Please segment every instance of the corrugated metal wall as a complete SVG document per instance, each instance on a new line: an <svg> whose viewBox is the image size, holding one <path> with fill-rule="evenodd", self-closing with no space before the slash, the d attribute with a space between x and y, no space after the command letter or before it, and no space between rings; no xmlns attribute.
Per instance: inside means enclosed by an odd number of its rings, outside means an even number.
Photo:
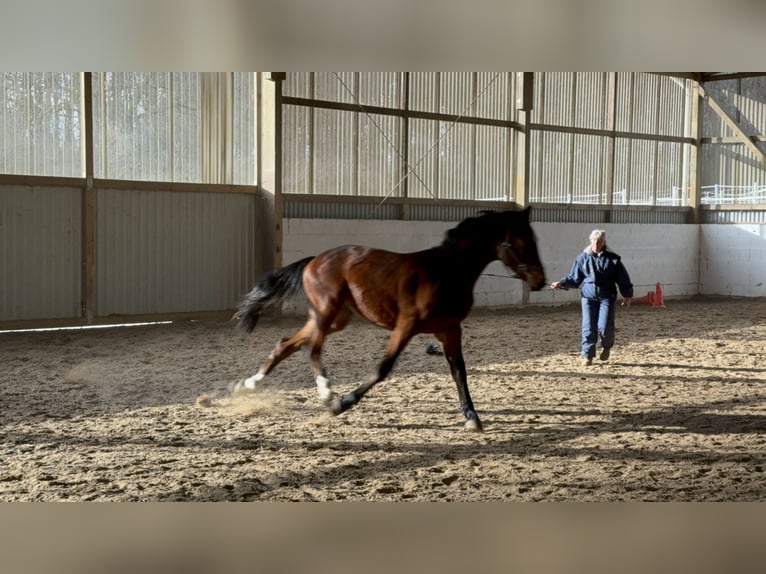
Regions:
<svg viewBox="0 0 766 574"><path fill-rule="evenodd" d="M356 198L352 201L348 198L339 197L335 200L323 198L318 202L316 197L308 196L289 195L284 197L283 215L287 219L399 219L415 221L459 221L467 217L474 216L480 211L486 209L507 209L512 205L507 202L457 202L436 201L425 199L415 199L393 198L381 202L378 198Z"/></svg>
<svg viewBox="0 0 766 574"><path fill-rule="evenodd" d="M285 106L283 117L283 132L285 136L282 143L283 157L283 188L285 192L305 194L310 192L312 181L311 165L312 135L311 124L313 117L313 112L310 108L297 106Z"/></svg>
<svg viewBox="0 0 766 574"><path fill-rule="evenodd" d="M0 171L0 328L45 327L166 318L179 314L192 318L231 311L266 265L272 269L277 248L276 158L273 86L278 75L268 80L261 74L245 73L102 74L84 73L76 75L86 90L46 89L48 79L38 76L23 96L56 103L54 96L77 102L71 109L94 119L90 131L75 121L78 135L58 138L73 158L82 157L76 174L47 173L31 162L17 172ZM185 161L197 162L191 171L166 151L197 146L187 134L199 134L199 121L185 131L186 137L177 137L186 124L181 119L201 116L204 125L219 139L221 155L210 152L211 165L227 169L216 184L184 183L191 173L207 169L199 156L184 154ZM24 121L38 123L44 116L21 109L6 110L18 129L5 133L5 140L13 142L24 134ZM117 142L119 161L127 160L128 172L113 174L103 161L110 153L105 141ZM62 107L64 116L50 125L63 129L69 126L70 107ZM201 89L198 76L202 76L202 87L210 86L204 107L196 104ZM132 137L122 138L108 127L127 125ZM185 177L159 177L180 168ZM5 82L2 93L13 91ZM206 145L214 138L201 138ZM237 124L229 131L230 120Z"/></svg>
<svg viewBox="0 0 766 574"><path fill-rule="evenodd" d="M549 203L584 203L599 204L606 203L607 151L607 137L541 131L533 131L531 135L530 172L530 201Z"/></svg>
<svg viewBox="0 0 766 574"><path fill-rule="evenodd" d="M619 207L613 208L607 205L601 208L594 206L571 207L547 204L549 205L535 205L531 213L531 220L540 222L581 223L608 223L631 224L641 223L662 224L682 224L691 222L691 216L690 208L662 208L664 209Z"/></svg>
<svg viewBox="0 0 766 574"><path fill-rule="evenodd" d="M82 259L81 240L81 189L72 187L49 187L13 185L0 185L0 321L71 318L81 316L81 263Z"/></svg>
<svg viewBox="0 0 766 574"><path fill-rule="evenodd" d="M690 143L661 139L689 137L687 123L690 81L650 74L632 73L617 73L615 79L614 125L609 125L608 73L536 73L534 86L535 104L531 114L534 129L531 136L530 163L530 201L539 202L641 205L688 205L689 192L686 186ZM578 133L578 130L614 130L625 135ZM609 149L614 144L614 166L609 164Z"/></svg>
<svg viewBox="0 0 766 574"><path fill-rule="evenodd" d="M383 190L393 190L398 182L398 177L401 172L401 165L402 159L399 154L398 143L401 139L401 123L394 117L379 115L358 116L358 123L357 160L358 164L357 175L357 195L366 196L379 196Z"/></svg>
<svg viewBox="0 0 766 574"><path fill-rule="evenodd" d="M105 189L97 192L97 208L96 311L99 316L205 311L232 309L243 294L247 292L259 266L256 237L254 194L121 190Z"/></svg>
<svg viewBox="0 0 766 574"><path fill-rule="evenodd" d="M766 210L754 210L740 209L734 210L718 209L712 210L702 210L702 223L739 224L766 224Z"/></svg>
<svg viewBox="0 0 766 574"><path fill-rule="evenodd" d="M303 194L449 200L508 201L517 197L517 129L521 129L516 73L466 73L414 72L393 74L287 73L285 84L285 158L284 195ZM529 152L528 203L683 207L689 205L692 85L690 80L643 73L560 73L534 73L534 100L529 117ZM363 105L383 105L389 112L370 114ZM302 198L301 216L311 217L308 206ZM332 213L326 203L315 208L326 216Z"/></svg>
<svg viewBox="0 0 766 574"><path fill-rule="evenodd" d="M512 158L511 152L513 148L511 135L508 129L491 126L475 126L475 177L473 184L475 191L475 199L486 200L508 200L511 188Z"/></svg>
<svg viewBox="0 0 766 574"><path fill-rule="evenodd" d="M531 115L533 123L555 125L576 128L606 129L607 107L606 97L607 73L593 73L550 72L535 74L534 87L535 102Z"/></svg>
<svg viewBox="0 0 766 574"><path fill-rule="evenodd" d="M314 183L313 187L314 193L331 195L335 194L349 196L356 195L355 177L357 133L355 127L356 114L352 112L318 109L314 111L314 152L313 163Z"/></svg>
<svg viewBox="0 0 766 574"><path fill-rule="evenodd" d="M94 320L104 322L115 316L166 316L176 313L217 312L231 310L251 287L254 280L263 270L264 252L273 248L259 213L263 202L257 193L216 191L212 192L96 188L94 222ZM0 323L10 326L62 324L84 324L89 320L85 315L86 286L83 280L85 246L83 188L52 184L37 186L0 184Z"/></svg>
<svg viewBox="0 0 766 574"><path fill-rule="evenodd" d="M284 90L287 101L284 110L286 140L284 144L284 193L354 196L379 196L450 199L510 199L512 174L511 123L515 116L514 100L515 78L513 73L464 73L288 73ZM369 113L364 106L380 106L387 113ZM353 104L353 109L335 109L332 105ZM417 112L440 115L433 118L418 117ZM498 125L484 125L481 120L492 120ZM289 98L303 98L300 102Z"/></svg>
<svg viewBox="0 0 766 574"><path fill-rule="evenodd" d="M407 160L408 166L407 173L410 174L406 181L407 196L414 198L430 198L434 199L440 196L438 185L438 151L432 154L432 148L438 140L440 125L436 122L418 119L409 120L409 156ZM393 196L403 196L402 188L391 190ZM383 195L389 195L388 191Z"/></svg>
<svg viewBox="0 0 766 574"><path fill-rule="evenodd" d="M515 73L328 73L289 73L284 84L282 209L285 218L392 219L458 221L482 208L508 207L516 180L518 121L530 122L529 202L538 204L532 215L534 221L634 223L682 223L691 221L688 200L690 96L688 80L635 73L536 73L535 103L528 119L519 113ZM182 191L142 186L135 189L95 188L94 311L98 319L115 315L155 315L231 309L275 251L275 245L259 244L260 229L276 227L264 214L258 194L248 192ZM83 318L83 181L76 184L0 184L0 322ZM703 182L764 183L762 166L710 110L704 110ZM766 131L766 79L755 78L711 83L708 90L762 147ZM763 212L714 209L702 211L704 222L763 223ZM616 81L613 103L609 86ZM358 106L375 107L372 113Z"/></svg>

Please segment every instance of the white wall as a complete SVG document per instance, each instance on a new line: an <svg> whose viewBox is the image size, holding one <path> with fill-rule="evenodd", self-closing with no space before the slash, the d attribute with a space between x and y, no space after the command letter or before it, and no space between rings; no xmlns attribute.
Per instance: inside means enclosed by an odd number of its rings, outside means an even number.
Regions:
<svg viewBox="0 0 766 574"><path fill-rule="evenodd" d="M706 295L761 297L766 296L766 225L748 224L706 224L700 226L700 282L699 293Z"/></svg>
<svg viewBox="0 0 766 574"><path fill-rule="evenodd" d="M633 281L636 296L641 296L654 289L657 282L662 283L664 297L690 296L698 293L699 247L699 227L692 225L615 224L599 226L607 231L607 242L610 248L621 255ZM378 220L285 219L283 230L283 265L343 244L358 244L404 252L419 250L440 244L446 231L457 223ZM574 259L587 243L593 224L533 223L540 253L549 283L567 274ZM518 305L523 303L523 289L521 280L512 279L499 261L487 267L475 287L475 305L480 308ZM579 300L578 291L556 291L546 289L529 294L529 304L554 305ZM285 314L305 312L305 301L284 307Z"/></svg>

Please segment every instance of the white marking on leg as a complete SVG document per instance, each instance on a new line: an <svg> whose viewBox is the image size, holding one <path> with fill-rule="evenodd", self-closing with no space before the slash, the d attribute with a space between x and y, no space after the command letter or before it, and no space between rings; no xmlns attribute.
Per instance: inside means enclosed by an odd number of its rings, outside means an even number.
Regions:
<svg viewBox="0 0 766 574"><path fill-rule="evenodd" d="M332 397L332 392L330 387L329 380L321 375L316 378L317 389L320 399L325 402L329 401Z"/></svg>
<svg viewBox="0 0 766 574"><path fill-rule="evenodd" d="M266 376L260 372L244 380L243 387L250 390L255 390L257 383L263 379Z"/></svg>

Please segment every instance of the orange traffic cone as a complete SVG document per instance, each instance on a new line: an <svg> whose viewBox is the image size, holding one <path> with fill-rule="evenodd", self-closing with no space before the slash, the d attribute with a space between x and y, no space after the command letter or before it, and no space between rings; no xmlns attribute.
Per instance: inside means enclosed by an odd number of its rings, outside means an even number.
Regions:
<svg viewBox="0 0 766 574"><path fill-rule="evenodd" d="M665 307L663 295L661 286L659 282L656 285L656 289L651 305L654 307Z"/></svg>
<svg viewBox="0 0 766 574"><path fill-rule="evenodd" d="M652 292L648 292L645 296L631 300L631 304L641 304L654 305L654 300L655 294Z"/></svg>

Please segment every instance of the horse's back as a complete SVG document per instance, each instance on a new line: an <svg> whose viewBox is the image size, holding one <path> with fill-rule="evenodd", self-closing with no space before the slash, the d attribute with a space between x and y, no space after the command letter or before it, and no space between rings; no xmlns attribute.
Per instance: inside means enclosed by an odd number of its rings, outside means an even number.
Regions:
<svg viewBox="0 0 766 574"><path fill-rule="evenodd" d="M309 265L307 271L313 277L321 281L328 281L329 286L343 278L347 281L356 276L365 276L367 281L371 281L378 277L391 277L392 273L402 270L402 264L408 259L408 255L377 248L360 245L343 245L325 251L319 254Z"/></svg>
<svg viewBox="0 0 766 574"><path fill-rule="evenodd" d="M307 267L304 277L304 287L309 298L315 308L328 303L349 308L376 325L393 330L401 310L415 304L414 292L408 296L408 285L417 284L422 271L421 252L403 253L359 245L343 245L322 252Z"/></svg>
<svg viewBox="0 0 766 574"><path fill-rule="evenodd" d="M417 326L417 331L428 332L443 329L446 324L459 323L469 312L473 302L472 286L456 276L448 252L435 248L406 253L399 253L382 249L356 245L344 245L323 252L307 267L306 290L316 309L330 301L337 307L348 308L372 323L391 330L403 319Z"/></svg>

